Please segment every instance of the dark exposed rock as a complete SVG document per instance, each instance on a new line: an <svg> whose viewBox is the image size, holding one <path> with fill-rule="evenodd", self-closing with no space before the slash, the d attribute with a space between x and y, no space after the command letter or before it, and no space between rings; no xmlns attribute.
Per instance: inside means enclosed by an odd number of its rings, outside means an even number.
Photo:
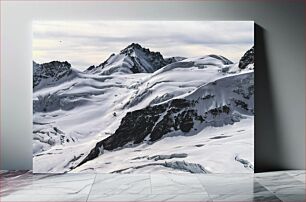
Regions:
<svg viewBox="0 0 306 202"><path fill-rule="evenodd" d="M59 134L63 134L65 133L56 127L53 127L54 131Z"/></svg>
<svg viewBox="0 0 306 202"><path fill-rule="evenodd" d="M228 106L224 105L225 106L215 108L208 111L209 112L213 115L216 116L222 113L227 113L227 115L230 111L230 108Z"/></svg>
<svg viewBox="0 0 306 202"><path fill-rule="evenodd" d="M81 158L84 154L85 153L82 153L78 156L74 156L71 160L66 163L67 164L63 166L66 167L67 167L74 162ZM74 166L70 166L70 169L74 168L72 167Z"/></svg>
<svg viewBox="0 0 306 202"><path fill-rule="evenodd" d="M253 94L254 96L254 85L250 85L247 89L245 89L237 87L237 89L235 89L232 91L243 96L243 98L248 99L250 99Z"/></svg>
<svg viewBox="0 0 306 202"><path fill-rule="evenodd" d="M197 113L193 110L190 110L186 111L182 112L184 113L179 114L179 115L176 119L176 123L179 123L179 127L182 132L188 132L192 129L194 124L193 119L193 118L196 114Z"/></svg>
<svg viewBox="0 0 306 202"><path fill-rule="evenodd" d="M143 52L145 56L145 60L154 67L155 70L157 70L166 65L167 63L164 59L160 52L153 52L146 48L144 48L140 45L136 43L133 43L131 44L120 52L120 54L124 54L129 57L130 57L133 62L132 72L135 73L141 73L143 68L141 66L145 65L143 64L142 64L140 59L132 55L135 51L136 50Z"/></svg>
<svg viewBox="0 0 306 202"><path fill-rule="evenodd" d="M244 79L242 79L240 83L237 84L233 90L233 92L237 94L242 96L242 97L246 99L250 99L254 94L254 76L250 77L248 77Z"/></svg>
<svg viewBox="0 0 306 202"><path fill-rule="evenodd" d="M120 52L118 55L122 55L132 62L131 66L128 67L126 71L129 73L151 73L159 69L168 64L163 57L160 52L155 52L143 47L137 43L133 43L128 46L122 50ZM92 66L88 68L85 72L92 72L90 73L102 72L102 74L112 74L112 73L120 71L124 65L112 68L111 70L104 71L107 66L112 63L113 58L116 54L112 54L108 59L99 65L97 66L92 67ZM148 64L153 70L148 70L148 68L145 68ZM144 63L141 61L145 61L146 64L142 64ZM145 69L149 71L149 72L145 72Z"/></svg>
<svg viewBox="0 0 306 202"><path fill-rule="evenodd" d="M96 66L92 65L85 70L86 71L90 71L96 68L94 67Z"/></svg>
<svg viewBox="0 0 306 202"><path fill-rule="evenodd" d="M174 97L174 94L168 93L166 93L160 96L155 97L150 103L149 105L157 104L165 101L169 100ZM149 91L148 89L147 91Z"/></svg>
<svg viewBox="0 0 306 202"><path fill-rule="evenodd" d="M170 103L169 107L166 113L163 117L155 126L152 131L150 135L150 141L155 141L161 138L166 134L172 131L179 130L183 132L189 132L193 126L193 116L197 114L193 111L195 110L190 110L184 111L184 108L185 109L192 106L192 104L188 101L184 99L175 99L170 102ZM179 113L177 113L181 111L183 112Z"/></svg>
<svg viewBox="0 0 306 202"><path fill-rule="evenodd" d="M170 105L170 109L173 109L178 108L176 109L185 108L191 106L190 102L188 100L182 99L176 99L172 100Z"/></svg>
<svg viewBox="0 0 306 202"><path fill-rule="evenodd" d="M199 147L202 147L206 144L197 144L193 146Z"/></svg>
<svg viewBox="0 0 306 202"><path fill-rule="evenodd" d="M117 148L125 145L130 142L132 142L135 144L141 143L144 139L152 130L155 124L159 118L162 113L166 111L167 105L160 105L151 107L151 106L147 107L143 109L134 111L132 112L128 112L125 117L121 120L121 124L114 134L103 140L97 143L95 147L91 151L88 155L79 165L80 165L99 156L101 148L108 150L113 150Z"/></svg>
<svg viewBox="0 0 306 202"><path fill-rule="evenodd" d="M161 121L159 121L153 129L150 135L150 141L155 141L159 139L165 134L170 132L174 130L172 127L174 126L174 122L173 118L170 114L166 114Z"/></svg>
<svg viewBox="0 0 306 202"><path fill-rule="evenodd" d="M145 156L141 156L133 158L130 160L135 160L146 159L150 156L147 155Z"/></svg>
<svg viewBox="0 0 306 202"><path fill-rule="evenodd" d="M252 48L245 53L242 57L239 62L239 68L241 69L245 69L249 64L253 64L254 62L255 56L254 49L254 45Z"/></svg>
<svg viewBox="0 0 306 202"><path fill-rule="evenodd" d="M128 112L124 118L123 118L119 127L114 134L104 140L104 149L108 150L112 150L123 146L129 142L133 142L135 144L141 143L144 139L152 130L155 124L161 115L166 109L168 105L158 105L158 106L143 108L145 109L137 110L132 112Z"/></svg>
<svg viewBox="0 0 306 202"><path fill-rule="evenodd" d="M244 102L240 100L234 99L234 101L236 105L237 106L238 106L247 111L249 110L248 106L249 105Z"/></svg>
<svg viewBox="0 0 306 202"><path fill-rule="evenodd" d="M201 98L204 100L209 99L214 97L214 95L209 95L211 94L204 96Z"/></svg>
<svg viewBox="0 0 306 202"><path fill-rule="evenodd" d="M37 87L43 80L48 80L48 84L56 83L58 81L62 78L71 74L72 73L71 64L66 61L65 62L53 61L52 62L40 64L33 62L33 88Z"/></svg>

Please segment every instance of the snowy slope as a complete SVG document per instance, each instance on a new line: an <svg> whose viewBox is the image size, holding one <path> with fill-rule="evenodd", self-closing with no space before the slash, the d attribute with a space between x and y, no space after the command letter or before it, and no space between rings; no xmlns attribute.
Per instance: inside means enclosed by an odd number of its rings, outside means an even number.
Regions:
<svg viewBox="0 0 306 202"><path fill-rule="evenodd" d="M128 47L102 65L83 72L78 72L69 67L70 71L76 72L73 77L63 77L57 81L50 78L51 84L34 87L33 101L34 113L33 128L34 142L33 159L35 172L191 172L196 173L237 172L253 172L254 159L253 155L254 115L254 68L240 69L237 63L233 63L222 56L210 55L194 58L180 58L168 64L162 60L147 60L148 57L143 57L143 52L134 47ZM126 56L124 52L129 52L129 54L138 58L146 58L147 63L143 62L136 68L142 73L132 72L129 66L124 65L126 61ZM159 61L154 66L152 61ZM249 67L255 65L250 62ZM124 56L123 60L117 59Z"/></svg>
<svg viewBox="0 0 306 202"><path fill-rule="evenodd" d="M86 157L79 165L83 164L98 157L103 149L110 151L129 145L136 145L144 142L150 145L164 137L175 136L189 136L194 135L204 128L209 126L220 127L237 122L244 118L244 115L253 115L254 111L253 104L254 89L253 76L253 72L249 72L227 77L211 82L200 87L194 91L178 97L178 98L143 108L142 109L130 112L122 119L119 127L113 135L100 141L96 145Z"/></svg>
<svg viewBox="0 0 306 202"><path fill-rule="evenodd" d="M246 159L254 166L254 159L253 155L254 145L254 118L250 116L232 125L227 125L221 128L212 127L208 127L200 131L196 135L190 136L175 136L165 138L153 144L140 144L133 147L128 147L115 151L105 151L104 154L82 166L75 169L71 172L113 173L111 172L130 173L181 173L185 172L204 173L204 170L197 170L198 166L191 165L200 165L209 173L246 173L253 172L252 167L245 167L245 165L235 160L235 157ZM174 163L177 162L185 162L187 169L182 169L183 166L176 166L172 167L166 164ZM174 154L181 154L179 155L173 155Z"/></svg>

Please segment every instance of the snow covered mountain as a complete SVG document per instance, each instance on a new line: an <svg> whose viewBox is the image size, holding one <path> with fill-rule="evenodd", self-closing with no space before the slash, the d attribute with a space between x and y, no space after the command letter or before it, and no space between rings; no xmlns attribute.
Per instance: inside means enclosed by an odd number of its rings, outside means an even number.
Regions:
<svg viewBox="0 0 306 202"><path fill-rule="evenodd" d="M247 68L239 68L239 63L234 63L222 56L212 55L191 58L175 57L171 59L164 59L160 53L153 53L137 44L132 44L113 57L97 67L92 68L84 72L77 72L73 78L66 74L69 79L62 77L55 82L34 89L33 101L34 109L34 156L34 172L78 172L125 173L164 172L177 173L181 172L202 173L211 173L253 172L254 158L253 154L254 146L254 61L247 59L243 56L241 60L248 61ZM129 61L134 57L134 65L126 65L125 61ZM253 51L248 51L248 57L252 57Z"/></svg>
<svg viewBox="0 0 306 202"><path fill-rule="evenodd" d="M250 64L250 66L254 66L255 55L254 52L254 45L251 49L246 52L240 60L239 63L239 67L240 69L244 69L248 67Z"/></svg>
<svg viewBox="0 0 306 202"><path fill-rule="evenodd" d="M57 85L60 83L72 78L76 75L76 70L72 70L71 68L71 64L66 61L65 62L53 61L52 62L41 64L39 64L35 62L33 62L33 86L34 90L38 89L39 88L47 87L51 85Z"/></svg>
<svg viewBox="0 0 306 202"><path fill-rule="evenodd" d="M114 73L151 73L155 71L164 66L170 62L175 61L180 59L178 58L173 58L173 60L169 59L166 61L163 57L159 52L153 52L148 49L144 48L140 45L136 43L133 43L128 46L122 50L121 50L119 54L111 54L109 58L98 66L92 66L87 69L86 72L94 73L98 73L102 74L107 75Z"/></svg>

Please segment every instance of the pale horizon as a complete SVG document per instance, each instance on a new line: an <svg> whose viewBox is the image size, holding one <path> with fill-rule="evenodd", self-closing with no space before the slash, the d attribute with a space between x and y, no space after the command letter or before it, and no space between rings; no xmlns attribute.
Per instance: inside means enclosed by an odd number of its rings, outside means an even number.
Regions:
<svg viewBox="0 0 306 202"><path fill-rule="evenodd" d="M118 53L123 49L132 43L138 43L143 47L155 52L159 52L165 57L181 56L184 57L196 57L211 54L221 55L234 62L238 62L245 52L251 48L254 44L254 25L253 21L33 21L33 60L38 63L44 63L56 60L69 62L72 67L82 71L92 65L98 65L107 59L113 53Z"/></svg>

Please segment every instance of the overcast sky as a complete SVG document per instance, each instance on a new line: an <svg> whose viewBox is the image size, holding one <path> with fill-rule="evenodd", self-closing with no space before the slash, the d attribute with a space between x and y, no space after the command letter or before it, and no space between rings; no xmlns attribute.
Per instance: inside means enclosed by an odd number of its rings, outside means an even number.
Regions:
<svg viewBox="0 0 306 202"><path fill-rule="evenodd" d="M68 61L75 69L83 70L92 65L98 65L108 58L110 54L118 52L133 42L138 43L144 47L154 51L159 51L164 57L177 56L193 57L211 54L218 54L224 56L236 63L246 51L254 45L254 24L250 21L95 21L91 22L85 21L35 21L33 24L33 60L39 63L49 62L53 60Z"/></svg>

